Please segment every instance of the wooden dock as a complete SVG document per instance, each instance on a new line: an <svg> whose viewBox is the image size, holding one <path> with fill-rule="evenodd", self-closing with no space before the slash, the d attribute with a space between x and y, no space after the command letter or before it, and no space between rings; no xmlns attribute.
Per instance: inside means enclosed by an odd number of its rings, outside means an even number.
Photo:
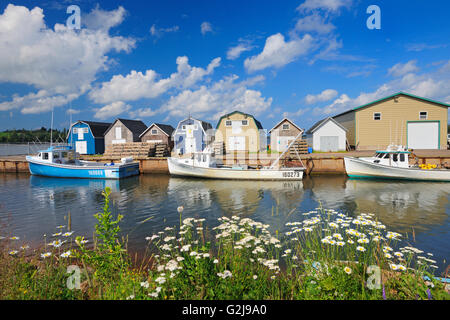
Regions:
<svg viewBox="0 0 450 320"><path fill-rule="evenodd" d="M354 151L350 152L301 154L300 158L307 169L306 174L345 174L344 157L348 156L357 157L364 157L373 155L374 151ZM239 163L253 165L270 165L278 156L278 154L261 155L255 154L242 154L236 153L216 157L227 164ZM418 164L434 164L442 166L450 166L450 150L419 150L414 152L418 159ZM158 157L138 156L133 158L140 163L140 172L144 174L159 173L163 173L168 174L167 157ZM10 172L17 173L21 172L28 173L29 171L25 156L4 156L0 158L0 172ZM84 160L93 161L104 163L111 162L111 160L120 161L120 156L89 156L85 155L80 157ZM297 156L289 155L282 162L287 166L300 166L301 164Z"/></svg>

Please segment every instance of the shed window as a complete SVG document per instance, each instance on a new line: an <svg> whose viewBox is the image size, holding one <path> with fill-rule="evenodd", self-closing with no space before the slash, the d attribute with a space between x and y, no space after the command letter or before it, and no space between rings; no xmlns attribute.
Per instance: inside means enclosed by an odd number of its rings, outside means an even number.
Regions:
<svg viewBox="0 0 450 320"><path fill-rule="evenodd" d="M242 125L244 125L244 126L248 125L248 120L242 120Z"/></svg>
<svg viewBox="0 0 450 320"><path fill-rule="evenodd" d="M424 111L423 111L419 113L419 119L422 120L426 120L428 117L428 112Z"/></svg>
<svg viewBox="0 0 450 320"><path fill-rule="evenodd" d="M75 135L77 132L77 128L73 128L73 131L72 131Z"/></svg>
<svg viewBox="0 0 450 320"><path fill-rule="evenodd" d="M122 136L121 127L116 127L115 130L115 135L116 139L122 139Z"/></svg>
<svg viewBox="0 0 450 320"><path fill-rule="evenodd" d="M283 130L289 130L289 124L283 124L282 129Z"/></svg>
<svg viewBox="0 0 450 320"><path fill-rule="evenodd" d="M373 119L376 120L381 120L381 113L377 112L373 114Z"/></svg>
<svg viewBox="0 0 450 320"><path fill-rule="evenodd" d="M232 121L231 120L227 120L226 122L226 126L232 126Z"/></svg>
<svg viewBox="0 0 450 320"><path fill-rule="evenodd" d="M182 130L186 130L186 125L183 125L182 128Z"/></svg>
<svg viewBox="0 0 450 320"><path fill-rule="evenodd" d="M158 132L157 129L152 129L151 132L152 135L157 135Z"/></svg>

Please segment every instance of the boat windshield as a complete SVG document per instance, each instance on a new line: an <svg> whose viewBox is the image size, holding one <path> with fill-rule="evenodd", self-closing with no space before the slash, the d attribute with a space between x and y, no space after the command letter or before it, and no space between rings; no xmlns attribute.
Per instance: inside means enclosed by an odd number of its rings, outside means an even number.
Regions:
<svg viewBox="0 0 450 320"><path fill-rule="evenodd" d="M389 157L389 153L384 153L378 152L375 154L375 158L382 159L388 159Z"/></svg>

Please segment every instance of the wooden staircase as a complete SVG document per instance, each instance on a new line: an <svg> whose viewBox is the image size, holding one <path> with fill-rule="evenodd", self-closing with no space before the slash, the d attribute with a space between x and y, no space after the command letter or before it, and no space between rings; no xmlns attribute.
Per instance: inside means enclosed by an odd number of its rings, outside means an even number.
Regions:
<svg viewBox="0 0 450 320"><path fill-rule="evenodd" d="M308 146L306 140L304 140L300 138L296 141L295 141L287 153L287 156L293 158L297 158L297 153L300 154L307 154L308 152Z"/></svg>

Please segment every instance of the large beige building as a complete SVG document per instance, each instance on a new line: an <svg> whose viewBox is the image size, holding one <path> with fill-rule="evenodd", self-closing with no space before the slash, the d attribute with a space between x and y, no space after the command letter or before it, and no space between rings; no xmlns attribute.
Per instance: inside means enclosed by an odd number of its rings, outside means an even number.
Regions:
<svg viewBox="0 0 450 320"><path fill-rule="evenodd" d="M227 153L236 151L253 152L257 152L265 150L267 146L267 141L266 134L260 122L251 115L239 111L235 111L221 117L218 122L215 135L215 142L223 142Z"/></svg>
<svg viewBox="0 0 450 320"><path fill-rule="evenodd" d="M332 117L340 124L347 129L347 142L358 150L372 150L385 148L390 144L402 145L412 149L447 149L447 129L449 104L443 103L420 97L408 93L400 92L395 94L352 109Z"/></svg>

